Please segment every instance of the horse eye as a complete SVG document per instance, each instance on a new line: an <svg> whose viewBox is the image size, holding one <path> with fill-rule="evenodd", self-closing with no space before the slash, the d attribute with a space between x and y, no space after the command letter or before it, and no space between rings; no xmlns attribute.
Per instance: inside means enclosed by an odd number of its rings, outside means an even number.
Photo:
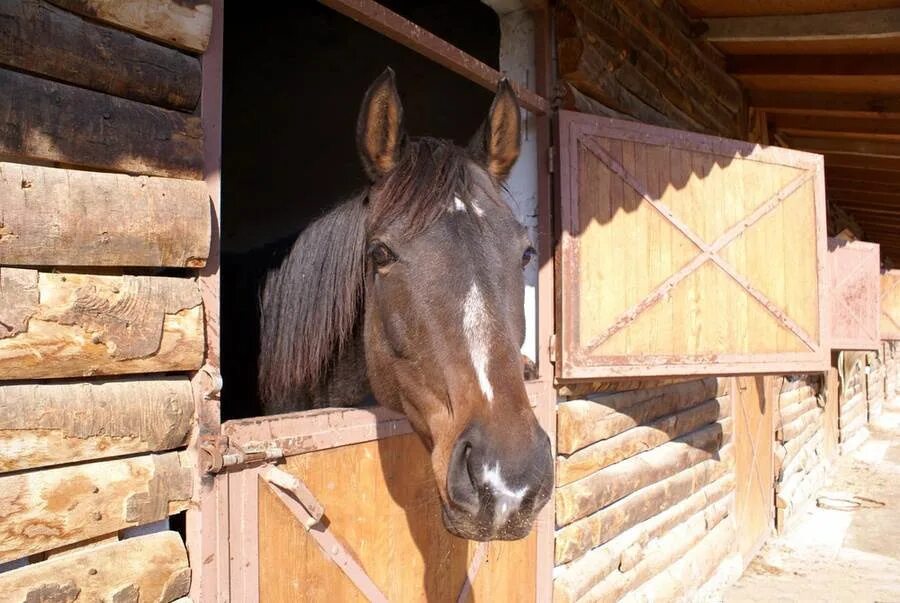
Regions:
<svg viewBox="0 0 900 603"><path fill-rule="evenodd" d="M522 268L524 269L532 260L537 254L536 250L530 246L524 251L522 258Z"/></svg>
<svg viewBox="0 0 900 603"><path fill-rule="evenodd" d="M380 269L388 266L396 261L396 256L384 243L376 242L371 244L368 250L368 253L375 267Z"/></svg>

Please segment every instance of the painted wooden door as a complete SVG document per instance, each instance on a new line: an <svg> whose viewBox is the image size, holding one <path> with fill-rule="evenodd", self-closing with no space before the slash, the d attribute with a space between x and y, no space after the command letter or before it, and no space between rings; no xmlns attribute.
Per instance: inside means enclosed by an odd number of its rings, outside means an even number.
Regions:
<svg viewBox="0 0 900 603"><path fill-rule="evenodd" d="M880 309L880 321L881 337L886 340L900 340L900 270L888 270L881 273L880 288L881 292Z"/></svg>
<svg viewBox="0 0 900 603"><path fill-rule="evenodd" d="M521 541L479 543L456 538L445 530L428 454L404 417L377 407L371 410L337 409L227 422L222 427L230 442L245 451L276 450L285 457L271 464L254 466L229 474L228 492L230 515L230 600L278 602L323 601L536 601L537 529Z"/></svg>
<svg viewBox="0 0 900 603"><path fill-rule="evenodd" d="M773 408L775 399L771 390L771 378L760 376L736 378L736 387L733 387L735 439L736 521L738 528L738 548L745 565L751 561L774 527L774 458L773 453L774 437Z"/></svg>
<svg viewBox="0 0 900 603"><path fill-rule="evenodd" d="M559 271L560 356L556 371L563 380L698 374L732 374L821 371L828 369L829 351L822 339L827 311L824 264L826 251L823 168L821 156L563 111L559 118L559 162L561 239Z"/></svg>
<svg viewBox="0 0 900 603"><path fill-rule="evenodd" d="M880 248L878 244L832 238L828 240L829 260L828 288L831 305L829 336L831 349L842 350L877 349L881 347L879 322L880 316Z"/></svg>

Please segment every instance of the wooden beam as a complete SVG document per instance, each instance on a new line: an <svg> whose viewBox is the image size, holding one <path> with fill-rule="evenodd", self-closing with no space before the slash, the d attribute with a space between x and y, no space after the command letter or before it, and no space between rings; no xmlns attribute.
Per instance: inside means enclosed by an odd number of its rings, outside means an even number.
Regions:
<svg viewBox="0 0 900 603"><path fill-rule="evenodd" d="M785 92L815 93L822 94L884 94L895 95L900 94L900 75L817 75L795 74L739 74L734 76L744 87L752 92L758 90Z"/></svg>
<svg viewBox="0 0 900 603"><path fill-rule="evenodd" d="M182 460L184 453L170 452L159 455L154 454L26 472L13 473L0 477L0 490L5 496L0 512L0 563L64 546L131 527L163 519L188 508L192 489L192 471Z"/></svg>
<svg viewBox="0 0 900 603"><path fill-rule="evenodd" d="M900 195L900 182L896 183L870 182L862 180L850 179L846 179L835 177L829 177L826 172L826 191L839 191L848 193L857 192L865 192L882 193Z"/></svg>
<svg viewBox="0 0 900 603"><path fill-rule="evenodd" d="M204 52L208 44L211 30L213 9L210 0L130 0L126 2L103 0L50 0L53 4L86 17L122 28L170 45L197 53Z"/></svg>
<svg viewBox="0 0 900 603"><path fill-rule="evenodd" d="M0 162L0 264L27 266L101 266L204 267L210 249L211 217L208 190L203 181L149 177L73 170Z"/></svg>
<svg viewBox="0 0 900 603"><path fill-rule="evenodd" d="M187 278L49 273L0 266L0 380L72 377L119 374L198 370L204 357L203 315L200 294L195 281Z"/></svg>
<svg viewBox="0 0 900 603"><path fill-rule="evenodd" d="M900 75L900 54L892 54L873 56L869 54L857 55L807 55L789 54L785 55L728 55L726 69L734 75L781 75L818 76L893 76Z"/></svg>
<svg viewBox="0 0 900 603"><path fill-rule="evenodd" d="M811 42L853 39L880 39L900 37L900 8L878 10L856 11L787 17L783 16L731 17L704 19L707 28L704 38L712 42L737 42L796 41Z"/></svg>
<svg viewBox="0 0 900 603"><path fill-rule="evenodd" d="M869 136L900 136L900 117L892 119L886 118L851 118L836 116L827 116L770 113L770 120L774 122L776 128L789 132L833 132L836 136L844 135L864 137Z"/></svg>
<svg viewBox="0 0 900 603"><path fill-rule="evenodd" d="M0 64L109 94L164 107L190 111L195 107L200 96L201 82L200 62L197 58L140 38L132 34L98 25L51 5L43 0L22 0L18 2L3 2L0 8Z"/></svg>
<svg viewBox="0 0 900 603"><path fill-rule="evenodd" d="M878 205L890 207L900 207L900 194L893 193L886 193L871 191L848 191L836 188L826 188L826 193L828 198L836 202L844 200L856 202L871 203Z"/></svg>
<svg viewBox="0 0 900 603"><path fill-rule="evenodd" d="M89 381L54 383L27 383L11 384L0 387L0 473L66 463L146 452L160 452L186 445L193 424L194 406L190 382L187 377L143 377L135 380Z"/></svg>
<svg viewBox="0 0 900 603"><path fill-rule="evenodd" d="M858 181L865 183L900 184L900 174L889 171L873 169L834 166L830 165L826 161L826 179L831 178Z"/></svg>
<svg viewBox="0 0 900 603"><path fill-rule="evenodd" d="M7 70L0 68L0 90L7 92L0 95L0 156L31 161L56 162L66 165L132 173L196 179L202 177L202 130L198 117L156 107Z"/></svg>
<svg viewBox="0 0 900 603"><path fill-rule="evenodd" d="M321 3L439 64L489 90L494 91L503 74L398 14L371 0L320 0ZM550 103L543 97L515 82L511 82L520 104L530 111L539 115L547 114L550 110Z"/></svg>
<svg viewBox="0 0 900 603"><path fill-rule="evenodd" d="M820 137L788 136L787 140L793 148L821 153L835 153L895 159L900 159L900 143L864 140Z"/></svg>
<svg viewBox="0 0 900 603"><path fill-rule="evenodd" d="M86 550L76 550L59 557L0 574L0 595L4 601L52 602L89 601L132 602L143 601L174 601L187 594L191 576L185 545L177 532L166 531L100 545Z"/></svg>
<svg viewBox="0 0 900 603"><path fill-rule="evenodd" d="M715 17L737 17L771 15L807 15L821 13L888 8L896 8L896 0L792 0L788 2L781 0L754 0L750 3L743 0L679 0L680 5L684 7L687 13L694 18Z"/></svg>
<svg viewBox="0 0 900 603"><path fill-rule="evenodd" d="M854 94L795 92L781 92L750 90L750 105L771 113L794 113L804 115L815 115L853 117L881 117L900 118L900 99L897 95L877 94Z"/></svg>

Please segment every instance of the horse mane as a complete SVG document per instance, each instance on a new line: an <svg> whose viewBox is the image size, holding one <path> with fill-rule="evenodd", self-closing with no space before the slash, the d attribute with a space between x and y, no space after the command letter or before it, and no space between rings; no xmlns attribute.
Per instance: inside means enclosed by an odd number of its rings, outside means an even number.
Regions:
<svg viewBox="0 0 900 603"><path fill-rule="evenodd" d="M268 275L261 295L260 395L264 401L295 408L312 394L328 377L329 370L356 332L364 302L368 234L399 221L404 237L411 238L435 223L455 194L467 203L471 187L470 156L451 142L428 138L410 139L398 166L382 181L345 201L307 227L298 238L282 264Z"/></svg>

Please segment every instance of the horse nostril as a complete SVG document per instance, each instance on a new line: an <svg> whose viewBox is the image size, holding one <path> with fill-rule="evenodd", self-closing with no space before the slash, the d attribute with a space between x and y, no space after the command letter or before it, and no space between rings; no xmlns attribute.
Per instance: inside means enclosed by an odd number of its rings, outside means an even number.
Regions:
<svg viewBox="0 0 900 603"><path fill-rule="evenodd" d="M475 478L472 472L472 444L461 437L454 446L447 472L447 489L449 501L462 510L474 516L479 512L480 506L478 491Z"/></svg>

